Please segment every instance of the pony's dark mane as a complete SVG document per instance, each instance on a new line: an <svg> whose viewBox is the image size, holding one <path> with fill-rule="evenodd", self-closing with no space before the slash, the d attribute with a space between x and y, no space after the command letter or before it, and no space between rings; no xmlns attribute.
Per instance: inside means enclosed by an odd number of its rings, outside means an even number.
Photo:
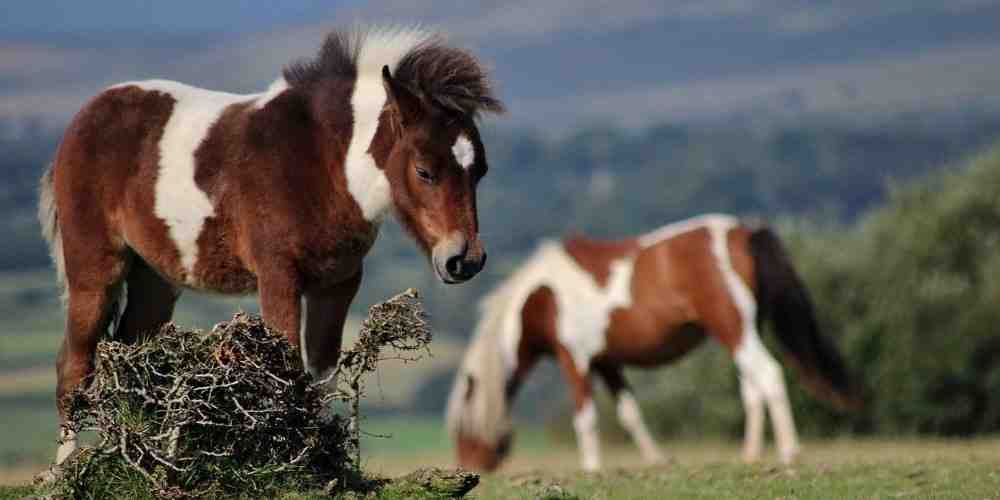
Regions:
<svg viewBox="0 0 1000 500"><path fill-rule="evenodd" d="M484 68L472 54L464 50L444 45L443 40L436 37L425 44L410 52L400 61L394 76L400 81L417 88L422 96L443 109L475 116L481 111L500 113L504 112L504 105L494 96L492 85Z"/></svg>
<svg viewBox="0 0 1000 500"><path fill-rule="evenodd" d="M475 117L482 112L503 113L505 107L494 94L493 86L485 68L477 58L468 51L446 45L444 36L436 33L430 33L411 47L396 61L383 61L389 65L395 63L394 78L418 94L427 102L440 109ZM317 56L313 59L289 64L282 73L289 85L302 87L329 78L357 78L359 59L367 43L384 43L388 39L385 35L386 31L375 28L333 31L327 36Z"/></svg>
<svg viewBox="0 0 1000 500"><path fill-rule="evenodd" d="M314 59L297 61L286 66L283 71L283 76L290 86L296 86L303 87L326 78L355 78L357 74L357 60L360 49L360 42L365 33L361 31L335 31L326 36L319 53Z"/></svg>

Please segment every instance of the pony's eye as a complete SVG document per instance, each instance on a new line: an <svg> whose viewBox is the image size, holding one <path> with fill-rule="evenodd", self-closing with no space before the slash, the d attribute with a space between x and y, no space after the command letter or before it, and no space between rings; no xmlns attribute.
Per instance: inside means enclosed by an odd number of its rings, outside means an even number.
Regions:
<svg viewBox="0 0 1000 500"><path fill-rule="evenodd" d="M427 170L423 168L418 166L416 169L416 173L419 178L425 182L430 183L434 181L433 175Z"/></svg>

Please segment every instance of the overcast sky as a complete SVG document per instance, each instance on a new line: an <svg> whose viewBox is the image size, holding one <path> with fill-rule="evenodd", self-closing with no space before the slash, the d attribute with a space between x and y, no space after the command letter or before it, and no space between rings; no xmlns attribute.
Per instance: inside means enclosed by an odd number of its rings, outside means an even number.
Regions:
<svg viewBox="0 0 1000 500"><path fill-rule="evenodd" d="M280 2L186 0L89 2L38 0L6 3L0 20L0 118L39 117L58 127L89 97L108 84L130 79L167 78L225 90L247 92L262 89L293 59L311 56L328 29L357 22L419 22L441 28L456 43L474 48L490 63L510 111L505 123L557 129L603 120L636 127L655 121L695 120L732 115L817 113L883 115L897 112L996 106L1000 95L1000 0L829 1L705 0L678 1L522 0L478 4L454 0L434 2L432 7L408 0L364 2L292 1Z"/></svg>

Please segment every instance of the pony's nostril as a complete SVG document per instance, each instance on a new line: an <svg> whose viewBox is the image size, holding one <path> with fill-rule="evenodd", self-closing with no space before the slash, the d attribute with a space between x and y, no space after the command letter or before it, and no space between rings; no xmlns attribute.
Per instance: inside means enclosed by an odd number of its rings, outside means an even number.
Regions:
<svg viewBox="0 0 1000 500"><path fill-rule="evenodd" d="M451 257L447 259L445 267L449 274L453 276L459 276L462 269L462 264L464 257L460 255L456 255Z"/></svg>

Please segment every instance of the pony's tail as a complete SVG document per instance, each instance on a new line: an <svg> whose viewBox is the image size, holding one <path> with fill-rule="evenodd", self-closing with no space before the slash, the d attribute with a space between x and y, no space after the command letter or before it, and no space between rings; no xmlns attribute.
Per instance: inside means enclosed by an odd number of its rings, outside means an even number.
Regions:
<svg viewBox="0 0 1000 500"><path fill-rule="evenodd" d="M757 279L756 297L759 310L758 319L771 319L779 342L786 351L803 378L804 385L815 397L826 400L842 409L857 408L863 405L864 399L845 368L845 364L832 341L820 332L809 294L803 282L793 267L785 248L771 229L764 227L752 231L748 241Z"/></svg>
<svg viewBox="0 0 1000 500"><path fill-rule="evenodd" d="M57 206L55 201L53 181L53 170L54 166L51 162L46 169L40 181L38 215L43 237L47 242L57 275L57 281L62 291L62 299L66 300L65 281L65 269L62 240L61 236Z"/></svg>

